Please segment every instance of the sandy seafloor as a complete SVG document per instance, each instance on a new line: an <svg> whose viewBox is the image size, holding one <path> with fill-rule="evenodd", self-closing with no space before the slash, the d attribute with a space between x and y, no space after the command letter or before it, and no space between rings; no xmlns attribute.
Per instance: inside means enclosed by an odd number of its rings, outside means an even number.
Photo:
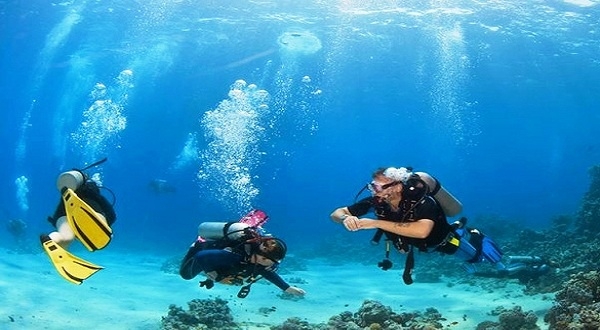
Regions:
<svg viewBox="0 0 600 330"><path fill-rule="evenodd" d="M270 325L280 324L290 317L299 317L311 323L327 322L330 317L345 311L357 312L365 299L377 300L398 312L424 311L430 307L436 308L446 320L442 324L458 329L474 329L478 323L487 320L498 321L497 317L490 314L497 307L511 308L519 304L526 311L532 310L539 316L538 325L544 330L543 316L552 305L553 294L528 296L522 293L523 287L512 280L502 287L439 283L419 283L417 277L411 286L402 284L400 268L384 272L377 268L358 264L332 265L321 259L306 260L307 270L287 272L282 275L285 279L300 278L307 283L297 285L307 290L306 298L296 301L278 298L279 289L264 280L253 285L250 295L245 300L235 297L240 287L217 285L211 291L197 286L202 277L189 281L182 280L178 275L166 273L160 270L168 256L145 255L107 250L92 254L77 250L77 256L106 267L79 286L66 282L56 273L45 254L18 254L0 249L0 294L3 302L0 306L0 329L159 329L161 317L167 315L169 304L175 304L186 308L189 300L219 297L228 300L234 320L248 329L268 329ZM269 313L260 313L259 308L275 309Z"/></svg>

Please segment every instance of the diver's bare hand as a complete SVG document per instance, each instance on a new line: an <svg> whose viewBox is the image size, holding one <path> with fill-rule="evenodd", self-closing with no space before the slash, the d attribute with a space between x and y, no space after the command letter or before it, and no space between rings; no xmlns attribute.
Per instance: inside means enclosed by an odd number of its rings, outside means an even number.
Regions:
<svg viewBox="0 0 600 330"><path fill-rule="evenodd" d="M299 296L302 296L306 294L306 292L302 289L297 287L291 286L285 290L285 292L291 294Z"/></svg>
<svg viewBox="0 0 600 330"><path fill-rule="evenodd" d="M349 215L351 216L347 216L342 222L342 223L348 231L356 231L360 229L359 226L359 219L355 216Z"/></svg>
<svg viewBox="0 0 600 330"><path fill-rule="evenodd" d="M367 218L360 218L353 216L349 216L344 219L343 223L347 230L352 231L357 231L363 229L372 229L377 228L376 224L376 220L371 219Z"/></svg>

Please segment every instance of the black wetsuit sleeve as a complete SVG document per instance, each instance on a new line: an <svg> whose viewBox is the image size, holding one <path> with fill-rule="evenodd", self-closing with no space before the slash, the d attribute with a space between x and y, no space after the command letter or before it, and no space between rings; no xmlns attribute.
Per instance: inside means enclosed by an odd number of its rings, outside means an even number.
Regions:
<svg viewBox="0 0 600 330"><path fill-rule="evenodd" d="M268 270L263 268L259 273L266 279L284 291L288 289L291 286L283 280L277 273L271 270Z"/></svg>
<svg viewBox="0 0 600 330"><path fill-rule="evenodd" d="M350 213L355 216L361 216L366 214L371 210L373 206L372 197L367 197L347 207Z"/></svg>

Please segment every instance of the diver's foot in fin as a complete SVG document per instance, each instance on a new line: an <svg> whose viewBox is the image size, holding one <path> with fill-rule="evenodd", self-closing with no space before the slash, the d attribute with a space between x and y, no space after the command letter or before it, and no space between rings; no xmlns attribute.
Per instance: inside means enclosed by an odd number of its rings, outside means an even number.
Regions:
<svg viewBox="0 0 600 330"><path fill-rule="evenodd" d="M521 263L523 264L513 265L508 267L504 272L505 275L510 278L516 278L523 282L534 280L541 276L551 272L552 268L546 264L536 265L529 265Z"/></svg>
<svg viewBox="0 0 600 330"><path fill-rule="evenodd" d="M508 256L509 264L512 263L520 263L530 265L542 265L547 263L544 259L538 256Z"/></svg>
<svg viewBox="0 0 600 330"><path fill-rule="evenodd" d="M89 251L93 251L101 249L108 245L112 237L112 230L103 217L77 195L72 189L64 188L62 194L63 199L67 216L68 223L77 238Z"/></svg>
<svg viewBox="0 0 600 330"><path fill-rule="evenodd" d="M46 253L49 257L54 266L60 275L65 279L70 282L78 285L98 271L104 268L77 257L71 254L62 248L47 235L44 234L40 236L40 241Z"/></svg>

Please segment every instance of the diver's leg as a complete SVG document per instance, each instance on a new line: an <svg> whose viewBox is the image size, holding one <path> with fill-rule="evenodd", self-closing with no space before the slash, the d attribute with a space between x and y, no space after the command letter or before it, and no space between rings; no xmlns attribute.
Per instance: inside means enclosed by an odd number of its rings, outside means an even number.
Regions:
<svg viewBox="0 0 600 330"><path fill-rule="evenodd" d="M194 268L194 259L193 257L188 259L184 259L181 265L180 270L180 275L183 279L188 280L192 279L198 274L194 274L193 270Z"/></svg>
<svg viewBox="0 0 600 330"><path fill-rule="evenodd" d="M479 230L472 228L457 228L455 231L459 238L459 244L454 256L464 261L463 268L470 273L479 273L475 264L486 261L494 265L496 269L501 270L505 268L501 261L502 257L502 252L493 240L480 232Z"/></svg>
<svg viewBox="0 0 600 330"><path fill-rule="evenodd" d="M538 256L508 256L509 263L521 263L531 265L540 265L546 263L546 261L540 257Z"/></svg>
<svg viewBox="0 0 600 330"><path fill-rule="evenodd" d="M49 234L50 239L56 243L64 249L67 249L72 242L75 238L74 233L67 221L66 216L61 216L56 222L56 226L57 230Z"/></svg>
<svg viewBox="0 0 600 330"><path fill-rule="evenodd" d="M182 261L180 268L180 276L184 279L189 280L195 277L200 271L195 271L194 266L195 262L194 257L199 251L203 250L204 246L203 242L196 240L191 246Z"/></svg>
<svg viewBox="0 0 600 330"><path fill-rule="evenodd" d="M57 230L49 234L50 238L64 249L68 249L68 248L75 238L74 232L67 220L66 216L61 216L56 222L56 226ZM107 220L101 213L95 212L98 219L107 225Z"/></svg>
<svg viewBox="0 0 600 330"><path fill-rule="evenodd" d="M538 256L508 256L508 264L505 269L508 274L515 277L520 276L536 277L547 273L551 270L550 263L542 258Z"/></svg>

